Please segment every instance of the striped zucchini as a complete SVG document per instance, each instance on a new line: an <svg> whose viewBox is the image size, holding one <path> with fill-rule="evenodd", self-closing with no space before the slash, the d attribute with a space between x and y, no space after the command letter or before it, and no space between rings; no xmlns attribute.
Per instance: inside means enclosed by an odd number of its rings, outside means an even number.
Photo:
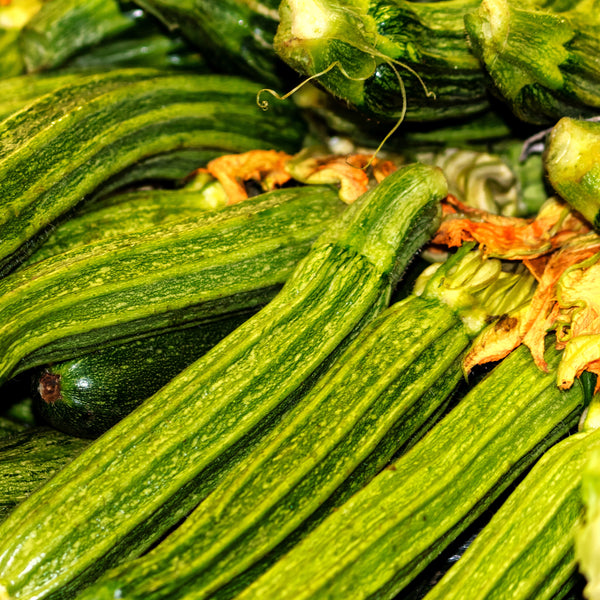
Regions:
<svg viewBox="0 0 600 600"><path fill-rule="evenodd" d="M597 600L599 585L599 567L597 559L597 550L600 540L599 532L600 518L599 503L600 477L600 449L596 449L589 458L583 470L581 488L581 495L584 508L583 522L577 529L575 533L575 554L579 570L584 578L583 595L589 600ZM596 419L600 416L596 413Z"/></svg>
<svg viewBox="0 0 600 600"><path fill-rule="evenodd" d="M551 130L543 160L546 173L553 188L571 207L583 215L593 226L596 230L600 232L600 162L598 158L600 151L600 123L565 117L558 121Z"/></svg>
<svg viewBox="0 0 600 600"><path fill-rule="evenodd" d="M26 425L13 420L2 416L0 419L0 438L2 438L13 435L22 431L28 427Z"/></svg>
<svg viewBox="0 0 600 600"><path fill-rule="evenodd" d="M410 121L437 121L448 118L463 118L486 110L489 106L484 71L467 44L463 17L479 5L479 0L446 0L430 2L415 2L408 0L341 0L310 1L302 0L283 0L279 8L281 21L274 40L275 50L282 59L303 75L318 76L318 83L335 96L362 112L379 120L396 120L403 116Z"/></svg>
<svg viewBox="0 0 600 600"><path fill-rule="evenodd" d="M505 294L512 296L511 302L525 301L532 287L532 277L502 273L499 261L483 261L478 251L465 254L466 247L430 276L426 284L418 282L419 295L412 295L390 307L362 331L310 392L301 399L272 434L214 490L172 535L143 557L123 564L81 595L82 599L108 600L116 597L149 600L209 597L231 593L228 588L240 586L237 575L246 583L307 530L383 468L391 458L416 441L439 417L448 404L449 397L462 378L461 359L473 335L495 315L505 312Z"/></svg>
<svg viewBox="0 0 600 600"><path fill-rule="evenodd" d="M177 70L185 69L196 73L209 72L206 62L197 50L193 48L182 38L151 30L147 32L144 27L144 34L128 35L123 39L118 38L102 45L72 59L66 66L70 69L88 69L141 67Z"/></svg>
<svg viewBox="0 0 600 600"><path fill-rule="evenodd" d="M342 505L259 579L236 597L240 600L267 598L303 600L309 598L346 599L393 598L434 558L471 523L530 465L577 422L584 406L584 393L579 383L566 392L558 390L554 378L560 354L551 347L546 354L550 372L542 373L534 363L527 348L522 346L513 352L467 393L457 406L408 451Z"/></svg>
<svg viewBox="0 0 600 600"><path fill-rule="evenodd" d="M0 438L0 521L5 519L18 503L22 501L86 448L90 441L66 435L50 428L36 426L7 437Z"/></svg>
<svg viewBox="0 0 600 600"><path fill-rule="evenodd" d="M135 22L141 11L123 12L120 1L115 0L54 0L42 3L40 10L32 17L22 30L19 40L27 72L34 72L55 68L65 63L69 58L135 27Z"/></svg>
<svg viewBox="0 0 600 600"><path fill-rule="evenodd" d="M340 216L346 208L333 188L308 186L269 192L216 213L190 217L155 228L75 248L16 271L0 281L0 382L31 367L78 356L87 351L199 322L207 321L235 312L261 306L272 298L325 227Z"/></svg>
<svg viewBox="0 0 600 600"><path fill-rule="evenodd" d="M34 240L101 184L138 161L168 152L185 149L204 149L234 152L259 148L297 150L305 129L293 110L266 114L256 107L257 84L234 77L182 74L174 75L141 69L120 69L85 78L82 83L73 83L46 94L0 123L0 178L3 200L0 212L0 270L6 272L16 265L34 246Z"/></svg>
<svg viewBox="0 0 600 600"><path fill-rule="evenodd" d="M440 202L448 190L440 170L416 164L400 168L355 202L319 239L272 301L95 442L48 483L18 507L0 527L0 598L66 597L83 584L96 578L109 566L139 554L176 523L257 443L323 368L340 344L379 312L390 296L390 287L398 280L416 250L429 239L439 224Z"/></svg>
<svg viewBox="0 0 600 600"><path fill-rule="evenodd" d="M169 29L179 30L191 43L198 47L207 61L218 72L241 74L271 85L278 84L288 76L286 65L279 59L273 48L273 40L279 20L278 10L279 0L222 0L215 2L211 0L134 0L138 5L161 20Z"/></svg>
<svg viewBox="0 0 600 600"><path fill-rule="evenodd" d="M251 316L252 312L243 312L213 322L164 333L123 344L100 349L70 360L36 369L31 373L31 392L35 414L58 430L80 437L95 438L106 431L217 343Z"/></svg>
<svg viewBox="0 0 600 600"><path fill-rule="evenodd" d="M596 58L600 50L598 8L595 2L561 2L555 1L519 3L508 0L482 0L465 19L465 28L474 53L479 59L487 72L494 91L522 121L537 124L551 124L561 117L585 118L597 116L600 106L600 66Z"/></svg>
<svg viewBox="0 0 600 600"><path fill-rule="evenodd" d="M196 190L185 189L171 190L158 189L133 191L113 195L84 206L73 216L56 227L47 239L23 264L32 264L71 249L104 240L114 240L122 236L158 227L196 215L201 215L225 206L226 200L223 192L221 198L213 186ZM330 197L326 190L325 196Z"/></svg>
<svg viewBox="0 0 600 600"><path fill-rule="evenodd" d="M575 533L581 524L584 510L581 488L583 471L591 455L600 449L600 428L585 429L581 432L568 437L548 450L493 516L464 554L426 596L426 600L482 600L490 598L558 600L566 595L576 579L577 569L575 554Z"/></svg>

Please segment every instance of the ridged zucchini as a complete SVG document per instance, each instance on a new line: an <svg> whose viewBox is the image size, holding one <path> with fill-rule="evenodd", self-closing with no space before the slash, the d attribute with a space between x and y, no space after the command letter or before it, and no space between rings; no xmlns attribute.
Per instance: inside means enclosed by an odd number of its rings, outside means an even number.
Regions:
<svg viewBox="0 0 600 600"><path fill-rule="evenodd" d="M276 430L213 491L174 533L145 556L123 564L81 595L82 599L106 600L116 597L147 600L213 597L227 587L241 585L235 578L241 574L245 584L261 570L298 538L384 467L393 456L403 452L431 427L443 412L455 387L462 380L461 359L476 331L506 309L504 293L512 296L511 302L525 301L532 286L531 277L502 273L499 261L483 261L479 252L460 252L417 288L420 295L412 295L390 307L362 331L308 394L287 414ZM251 577L244 572L251 568Z"/></svg>
<svg viewBox="0 0 600 600"><path fill-rule="evenodd" d="M5 417L0 417L0 439L20 432L27 428L26 425Z"/></svg>
<svg viewBox="0 0 600 600"><path fill-rule="evenodd" d="M64 598L116 563L139 554L186 515L270 428L274 427L280 414L290 407L341 344L366 324L389 300L391 286L397 281L418 248L430 238L439 223L440 201L448 191L441 171L415 163L397 170L356 201L318 240L272 301L95 442L35 494L22 503L0 527L0 598Z"/></svg>
<svg viewBox="0 0 600 600"><path fill-rule="evenodd" d="M600 107L600 65L597 59L600 49L598 9L594 2L514 2L510 0L483 0L465 18L465 27L470 45L489 75L490 86L522 121L538 124L551 124L561 117L583 118L596 116Z"/></svg>
<svg viewBox="0 0 600 600"><path fill-rule="evenodd" d="M312 242L346 210L334 188L306 186L270 192L212 214L193 216L155 228L77 247L16 271L0 281L0 382L31 367L79 356L86 351L213 319L239 311L261 306L272 299L298 263L308 253Z"/></svg>
<svg viewBox="0 0 600 600"><path fill-rule="evenodd" d="M144 31L144 35L127 35L124 39L118 38L102 45L74 58L68 62L67 69L88 69L111 68L144 67L177 70L185 69L195 73L208 72L208 68L205 61L197 49L193 48L181 37L165 34L158 31L154 32L150 31Z"/></svg>
<svg viewBox="0 0 600 600"><path fill-rule="evenodd" d="M484 70L468 46L464 29L464 15L478 7L479 0L446 0L431 2L414 2L407 0L342 1L338 0L311 1L301 0L283 0L279 8L281 21L274 40L275 50L282 59L304 76L317 76L317 82L332 94L365 114L385 121L396 120L403 116L410 121L437 121L448 118L463 118L486 110L489 106Z"/></svg>
<svg viewBox="0 0 600 600"><path fill-rule="evenodd" d="M345 599L394 598L434 558L471 523L530 465L577 422L583 409L585 395L579 383L566 392L556 387L555 372L561 353L549 347L546 356L551 372L542 373L534 363L528 349L520 347L502 361L414 446L342 505L259 579L235 598L242 600L269 598L303 600L309 598Z"/></svg>
<svg viewBox="0 0 600 600"><path fill-rule="evenodd" d="M23 28L19 41L27 71L32 72L55 68L65 63L69 58L135 27L136 19L140 18L142 11L125 11L118 0L53 0L49 2L43 2L40 9Z"/></svg>
<svg viewBox="0 0 600 600"><path fill-rule="evenodd" d="M85 440L64 434L51 428L37 426L0 439L0 521L5 519L18 503L22 501L86 448L90 444L89 440Z"/></svg>
<svg viewBox="0 0 600 600"><path fill-rule="evenodd" d="M582 478L587 462L594 451L600 450L600 428L582 431L563 440L548 450L501 506L463 555L426 596L426 600L481 600L492 598L558 600L566 595L576 579L575 534L582 522L584 509L581 491Z"/></svg>
<svg viewBox="0 0 600 600"><path fill-rule="evenodd" d="M266 114L256 106L257 84L235 77L183 74L173 75L145 69L118 69L86 78L79 84L75 82L44 95L0 123L0 180L2 184L3 202L0 211L0 271L7 272L34 248L34 241L55 222L111 177L141 160L181 149L204 149L234 152L261 148L297 151L305 129L294 110Z"/></svg>
<svg viewBox="0 0 600 600"><path fill-rule="evenodd" d="M250 311L208 323L189 327L94 351L74 359L35 369L31 375L31 391L34 412L44 421L59 430L78 437L95 438L106 431L217 343L252 315Z"/></svg>
<svg viewBox="0 0 600 600"><path fill-rule="evenodd" d="M47 240L23 263L30 264L78 247L104 240L113 240L122 236L158 227L196 215L201 215L216 209L225 207L225 193L221 198L204 188L199 190L182 189L174 190L155 189L126 192L112 195L84 206L70 218L53 229Z"/></svg>
<svg viewBox="0 0 600 600"><path fill-rule="evenodd" d="M241 74L271 85L280 84L283 79L289 78L288 68L277 56L273 48L273 40L279 20L278 10L279 0L221 0L217 2L209 0L134 0L137 4L162 21L170 30L178 30L193 44L198 47L209 64L218 72Z"/></svg>
<svg viewBox="0 0 600 600"><path fill-rule="evenodd" d="M543 160L548 180L556 192L574 209L580 213L592 224L596 231L600 231L600 164L598 157L600 150L600 123L565 117L558 121L551 130Z"/></svg>

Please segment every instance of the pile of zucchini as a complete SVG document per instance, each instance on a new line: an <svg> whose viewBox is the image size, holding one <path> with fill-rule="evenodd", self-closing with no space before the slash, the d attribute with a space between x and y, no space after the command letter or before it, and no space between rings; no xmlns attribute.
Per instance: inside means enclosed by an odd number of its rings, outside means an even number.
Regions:
<svg viewBox="0 0 600 600"><path fill-rule="evenodd" d="M244 0L6 0L0 8L0 600L301 600L494 598L512 600L592 598L599 584L589 548L599 547L588 471L600 453L597 331L586 321L580 346L572 341L564 312L542 342L543 366L520 341L485 365L466 369L468 354L493 337L502 346L547 285L542 268L568 233L560 227L575 220L592 249L600 226L600 127L594 120L600 105L600 5L590 0L440 0L436 1ZM563 216L534 235L553 242L537 254L504 256L474 235L441 243L437 235L447 223L469 217L482 227L516 227L533 222L551 196ZM245 198L232 198L213 166L219 157ZM565 359L581 366L572 386L560 385ZM597 306L591 293L570 303L580 311ZM363 187L353 202L341 190L360 181ZM265 156L286 157L276 164L255 162ZM595 265L600 254L591 253L582 264ZM585 345L586 361L572 356Z"/></svg>

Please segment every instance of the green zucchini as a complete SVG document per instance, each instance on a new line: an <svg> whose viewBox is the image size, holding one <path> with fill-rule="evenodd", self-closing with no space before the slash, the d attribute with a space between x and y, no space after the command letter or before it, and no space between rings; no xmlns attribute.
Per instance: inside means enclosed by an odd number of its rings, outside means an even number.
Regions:
<svg viewBox="0 0 600 600"><path fill-rule="evenodd" d="M0 521L4 520L17 504L21 502L87 447L90 441L66 435L53 429L46 427L36 426L9 436L0 438Z"/></svg>
<svg viewBox="0 0 600 600"><path fill-rule="evenodd" d="M38 74L20 75L0 80L0 90L3 94L0 98L0 119L4 119L11 114L20 110L26 105L38 97L55 90L65 85L83 81L85 77L95 77L98 73L75 73L59 71Z"/></svg>
<svg viewBox="0 0 600 600"><path fill-rule="evenodd" d="M104 240L116 239L122 236L161 226L225 207L226 202L224 191L221 196L215 186L208 186L198 190L183 189L173 190L156 189L133 191L113 195L82 206L80 210L70 218L56 227L40 247L25 261L25 265L37 262L71 249Z"/></svg>
<svg viewBox="0 0 600 600"><path fill-rule="evenodd" d="M543 160L548 179L555 191L574 209L583 215L596 230L600 232L600 164L598 157L600 150L600 123L565 117L557 122L550 132Z"/></svg>
<svg viewBox="0 0 600 600"><path fill-rule="evenodd" d="M67 63L67 69L87 69L112 68L141 67L160 68L174 70L186 69L197 73L209 71L206 62L197 50L193 48L181 37L170 36L160 32L145 31L143 35L120 37L102 45L74 58Z"/></svg>
<svg viewBox="0 0 600 600"><path fill-rule="evenodd" d="M336 349L379 313L414 253L429 239L439 224L440 201L448 191L441 171L415 163L397 170L356 201L318 240L272 301L96 441L49 482L18 507L0 527L0 598L60 598L72 594L82 585L98 577L106 568L144 551L192 509L279 420L326 365Z"/></svg>
<svg viewBox="0 0 600 600"><path fill-rule="evenodd" d="M273 40L279 20L278 10L279 0L223 0L216 2L209 0L134 0L138 5L161 20L170 30L179 30L193 44L198 47L209 64L218 72L240 74L274 86L289 77L288 68L278 57L273 48Z"/></svg>
<svg viewBox="0 0 600 600"><path fill-rule="evenodd" d="M0 177L2 181L3 203L0 212L0 270L7 272L34 248L36 239L101 184L137 162L163 153L186 149L204 149L234 152L260 148L288 150L297 150L305 130L292 109L266 115L256 105L257 84L235 77L183 74L172 75L159 71L140 69L118 69L85 78L82 83L73 83L46 94L0 123Z"/></svg>
<svg viewBox="0 0 600 600"><path fill-rule="evenodd" d="M117 0L54 0L43 3L40 9L23 28L19 40L27 72L35 72L58 67L65 63L69 58L135 27L135 23L141 11L124 11Z"/></svg>
<svg viewBox="0 0 600 600"><path fill-rule="evenodd" d="M600 107L600 66L596 58L600 50L600 24L598 20L598 7L589 2L573 2L564 7L555 2L520 3L503 0L484 0L465 17L465 26L473 51L487 71L494 91L511 109L516 116L526 122L538 124L551 124L561 117L583 118L596 116Z"/></svg>
<svg viewBox="0 0 600 600"><path fill-rule="evenodd" d="M27 426L24 424L2 416L0 419L0 438L2 438L13 435L27 429Z"/></svg>
<svg viewBox="0 0 600 600"><path fill-rule="evenodd" d="M500 262L483 260L479 252L465 253L466 247L431 275L426 271L427 283L417 282L417 292L387 309L355 338L313 389L288 412L278 427L200 505L176 531L149 553L134 561L126 562L83 593L82 598L101 600L117 597L148 600L210 597L224 588L239 585L237 574L247 583L246 569L252 568L252 577L268 563L297 537L299 527L303 534L331 511L416 440L440 417L462 376L461 359L476 331L508 308L504 303L507 294L516 305L526 300L532 288L532 277L502 273Z"/></svg>
<svg viewBox="0 0 600 600"><path fill-rule="evenodd" d="M426 596L426 600L481 600L500 597L515 600L534 598L539 599L558 600L565 596L576 580L577 568L575 553L575 533L581 525L584 510L581 492L582 476L590 456L600 449L600 428L585 429L581 432L570 436L548 450L505 501L478 535L464 554Z"/></svg>
<svg viewBox="0 0 600 600"><path fill-rule="evenodd" d="M550 347L546 354L550 373L541 372L534 363L528 349L521 345L467 393L450 412L404 455L394 462L334 512L259 579L236 597L242 600L253 598L302 599L325 598L331 599L393 598L461 532L481 514L529 466L576 423L583 409L585 395L579 383L566 392L558 389L554 380L560 353Z"/></svg>
<svg viewBox="0 0 600 600"><path fill-rule="evenodd" d="M194 326L98 350L77 358L33 370L31 376L33 407L35 413L45 422L63 432L80 437L95 438L106 431L125 416L247 319L252 313L245 312L209 323Z"/></svg>
<svg viewBox="0 0 600 600"><path fill-rule="evenodd" d="M589 600L597 600L599 585L599 567L597 559L597 551L600 540L599 532L600 518L600 498L599 494L600 488L600 449L596 449L588 459L582 473L581 496L584 508L583 523L575 530L575 554L579 569L584 579L584 585L583 596ZM597 412L594 418L598 418Z"/></svg>
<svg viewBox="0 0 600 600"><path fill-rule="evenodd" d="M263 305L273 297L321 232L346 210L335 189L321 186L307 186L270 192L211 214L193 216L150 229L74 248L16 271L0 281L0 382L32 367L78 356L88 351L200 322Z"/></svg>
<svg viewBox="0 0 600 600"><path fill-rule="evenodd" d="M438 121L449 118L463 118L485 111L489 106L484 70L468 46L464 29L464 15L478 7L479 0L446 0L431 2L414 2L407 0L340 1L336 0L311 1L301 0L283 0L279 8L281 21L274 40L275 50L282 59L303 75L317 78L318 83L332 94L360 111L379 120L388 121L405 117L407 121Z"/></svg>

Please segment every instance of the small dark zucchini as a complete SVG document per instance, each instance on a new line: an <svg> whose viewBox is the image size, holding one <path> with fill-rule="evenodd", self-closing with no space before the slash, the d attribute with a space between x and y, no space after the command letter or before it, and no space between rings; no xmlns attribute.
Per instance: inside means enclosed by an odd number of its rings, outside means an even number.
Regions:
<svg viewBox="0 0 600 600"><path fill-rule="evenodd" d="M198 325L98 350L74 359L37 369L32 374L32 392L34 411L45 421L57 429L75 436L93 438L106 431L164 385L173 377L197 359L249 317L252 313L244 313L211 323Z"/></svg>

